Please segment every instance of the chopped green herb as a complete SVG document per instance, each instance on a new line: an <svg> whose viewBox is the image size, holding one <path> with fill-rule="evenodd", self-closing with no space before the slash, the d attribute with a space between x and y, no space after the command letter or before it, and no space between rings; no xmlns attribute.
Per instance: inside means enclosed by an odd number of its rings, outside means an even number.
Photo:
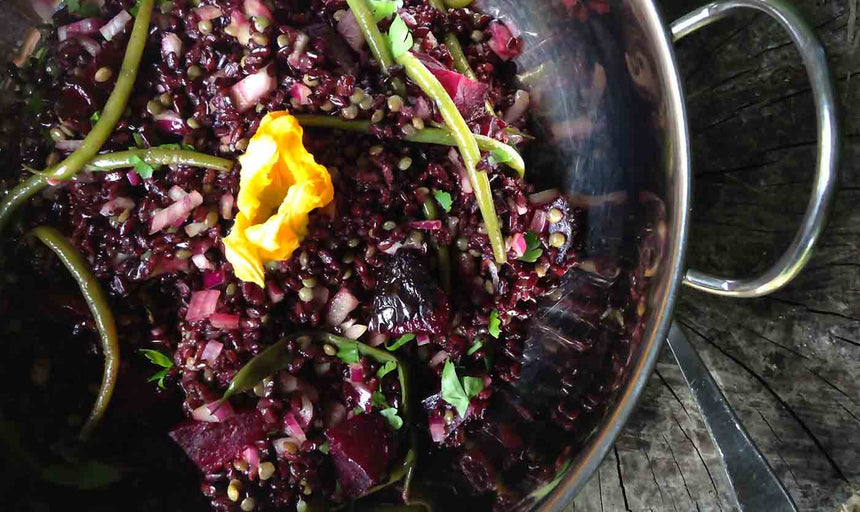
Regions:
<svg viewBox="0 0 860 512"><path fill-rule="evenodd" d="M142 0L137 0L137 1L133 7L128 10L130 11L128 11L132 16L136 18L138 13L140 9Z"/></svg>
<svg viewBox="0 0 860 512"><path fill-rule="evenodd" d="M384 409L389 407L387 403L386 398L383 394L375 391L372 395L372 406L376 407Z"/></svg>
<svg viewBox="0 0 860 512"><path fill-rule="evenodd" d="M510 162L513 158L511 154L507 152L500 149L495 150L491 151L489 158L491 164L497 164Z"/></svg>
<svg viewBox="0 0 860 512"><path fill-rule="evenodd" d="M99 121L100 117L100 111L96 111L91 115L90 119L91 123L95 124L96 123Z"/></svg>
<svg viewBox="0 0 860 512"><path fill-rule="evenodd" d="M341 359L344 363L351 364L360 362L359 361L358 343L351 343L350 344L346 344L339 347L336 356Z"/></svg>
<svg viewBox="0 0 860 512"><path fill-rule="evenodd" d="M87 0L66 0L65 4L69 12L77 15L81 17L91 17L99 14L99 7Z"/></svg>
<svg viewBox="0 0 860 512"><path fill-rule="evenodd" d="M485 368L489 373L492 369L492 362L491 355L487 353L484 357L484 364Z"/></svg>
<svg viewBox="0 0 860 512"><path fill-rule="evenodd" d="M158 146L157 147L161 149L166 149L179 150L183 148L177 143L171 143L169 144L162 144Z"/></svg>
<svg viewBox="0 0 860 512"><path fill-rule="evenodd" d="M386 19L390 19L395 14L397 10L403 6L403 0L368 0L368 3L373 13L374 18L377 22Z"/></svg>
<svg viewBox="0 0 860 512"><path fill-rule="evenodd" d="M384 376L393 371L397 368L397 363L394 361L388 361L381 367L380 367L376 374L379 379L382 379Z"/></svg>
<svg viewBox="0 0 860 512"><path fill-rule="evenodd" d="M475 395L469 395L458 377L454 365L449 359L446 363L442 373L441 388L442 399L448 403L455 407L460 417L464 417L468 409L470 398ZM474 391L474 382L470 385ZM483 387L482 380L480 385Z"/></svg>
<svg viewBox="0 0 860 512"><path fill-rule="evenodd" d="M500 334L500 330L501 322L498 311L494 309L491 313L489 318L488 329L489 334L494 338L498 338Z"/></svg>
<svg viewBox="0 0 860 512"><path fill-rule="evenodd" d="M527 247L523 255L518 258L519 260L531 263L535 262L543 254L543 250L541 246L541 243L536 233L529 231L524 235Z"/></svg>
<svg viewBox="0 0 860 512"><path fill-rule="evenodd" d="M391 25L388 34L389 44L391 48L392 54L395 59L411 50L414 42L411 33L402 18L398 14Z"/></svg>
<svg viewBox="0 0 860 512"><path fill-rule="evenodd" d="M482 378L478 377L472 377L468 376L463 378L463 385L466 395L470 398L474 397L483 391L484 387L484 383Z"/></svg>
<svg viewBox="0 0 860 512"><path fill-rule="evenodd" d="M381 415L386 418L394 430L399 430L403 425L403 419L399 416L396 408L387 408L379 412Z"/></svg>
<svg viewBox="0 0 860 512"><path fill-rule="evenodd" d="M326 441L318 447L319 451L324 454L328 454L330 449L330 446L328 441Z"/></svg>
<svg viewBox="0 0 860 512"><path fill-rule="evenodd" d="M147 179L151 178L154 172L154 167L148 164L138 156L132 155L129 160L133 164L135 171L142 179Z"/></svg>
<svg viewBox="0 0 860 512"><path fill-rule="evenodd" d="M142 149L146 148L147 145L145 140L141 134L136 132L135 131L132 135L135 142L136 147Z"/></svg>
<svg viewBox="0 0 860 512"><path fill-rule="evenodd" d="M476 352L481 349L483 345L481 341L480 340L476 340L472 346L468 349L467 354L468 355L472 355Z"/></svg>
<svg viewBox="0 0 860 512"><path fill-rule="evenodd" d="M143 353L146 358L152 363L162 368L162 370L151 376L148 380L148 382L157 381L160 388L165 389L164 383L164 379L174 364L171 359L160 351L148 349L140 349L139 352Z"/></svg>
<svg viewBox="0 0 860 512"><path fill-rule="evenodd" d="M353 411L352 411L354 416L357 415L363 414L364 412L364 410L359 407L354 407Z"/></svg>
<svg viewBox="0 0 860 512"><path fill-rule="evenodd" d="M416 338L415 334L405 334L399 338L391 345L386 344L385 346L388 351L394 351L398 349L410 341Z"/></svg>
<svg viewBox="0 0 860 512"><path fill-rule="evenodd" d="M433 190L433 195L436 201L446 212L450 212L453 202L450 193L443 191Z"/></svg>

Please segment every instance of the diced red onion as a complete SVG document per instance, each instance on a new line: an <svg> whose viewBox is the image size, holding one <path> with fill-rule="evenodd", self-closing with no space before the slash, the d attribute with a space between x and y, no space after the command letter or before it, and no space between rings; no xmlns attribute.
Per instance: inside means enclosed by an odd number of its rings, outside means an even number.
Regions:
<svg viewBox="0 0 860 512"><path fill-rule="evenodd" d="M362 52L366 42L360 27L356 19L352 10L347 10L347 12L337 24L337 30L351 48L357 52Z"/></svg>
<svg viewBox="0 0 860 512"><path fill-rule="evenodd" d="M364 411L369 411L372 403L372 398L373 392L367 384L360 382L349 382L354 388L357 394L357 406Z"/></svg>
<svg viewBox="0 0 860 512"><path fill-rule="evenodd" d="M560 196L560 193L558 189L552 188L554 189L549 189L529 195L528 198L529 202L536 205L543 205L551 202Z"/></svg>
<svg viewBox="0 0 860 512"><path fill-rule="evenodd" d="M357 383L360 383L364 381L364 366L360 363L353 363L349 365L350 375L350 381Z"/></svg>
<svg viewBox="0 0 860 512"><path fill-rule="evenodd" d="M393 242L382 242L377 246L379 250L386 254L393 255L397 253L404 245L404 244L398 241Z"/></svg>
<svg viewBox="0 0 860 512"><path fill-rule="evenodd" d="M272 443L276 453L280 456L284 455L285 453L289 453L285 447L285 443L289 443L293 445L299 449L304 442L294 437L286 437L284 438L279 438L272 441Z"/></svg>
<svg viewBox="0 0 860 512"><path fill-rule="evenodd" d="M208 229L207 223L203 222L197 222L195 223L191 223L185 226L184 230L188 236L192 238L197 236Z"/></svg>
<svg viewBox="0 0 860 512"><path fill-rule="evenodd" d="M188 130L186 123L178 113L172 110L165 110L165 111L155 116L156 126L160 131L164 133L181 137L187 134Z"/></svg>
<svg viewBox="0 0 860 512"><path fill-rule="evenodd" d="M450 355L445 351L443 350L438 352L429 360L428 364L430 367L434 367L440 364L446 360Z"/></svg>
<svg viewBox="0 0 860 512"><path fill-rule="evenodd" d="M530 229L536 233L542 233L547 225L547 213L543 210L535 210L530 226Z"/></svg>
<svg viewBox="0 0 860 512"><path fill-rule="evenodd" d="M222 268L217 270L208 270L203 273L203 284L204 288L208 289L213 287L218 286L224 283L226 278L226 273Z"/></svg>
<svg viewBox="0 0 860 512"><path fill-rule="evenodd" d="M188 272L189 270L188 260L176 258L170 259L160 258L151 276L151 277L155 277L159 275L177 272Z"/></svg>
<svg viewBox="0 0 860 512"><path fill-rule="evenodd" d="M60 42L64 41L69 38L77 36L87 36L92 35L98 32L100 28L104 26L104 21L98 18L88 18L66 25L62 26L57 29L58 38Z"/></svg>
<svg viewBox="0 0 860 512"><path fill-rule="evenodd" d="M277 82L274 77L269 74L268 66L254 74L247 76L231 87L230 92L235 108L240 112L244 112L254 106L265 96L274 90L277 86Z"/></svg>
<svg viewBox="0 0 860 512"><path fill-rule="evenodd" d="M220 422L225 420L234 416L235 412L232 407L229 401L221 401L217 401L202 405L192 411L191 415L194 420L205 422Z"/></svg>
<svg viewBox="0 0 860 512"><path fill-rule="evenodd" d="M229 193L225 193L219 200L219 208L221 217L226 220L231 220L233 217L233 208L235 201L233 194Z"/></svg>
<svg viewBox="0 0 860 512"><path fill-rule="evenodd" d="M341 324L353 310L355 310L359 304L357 298L346 288L341 288L332 298L329 304L327 316L327 322L333 326Z"/></svg>
<svg viewBox="0 0 860 512"><path fill-rule="evenodd" d="M188 195L186 191L177 185L173 185L168 191L168 197L174 201L178 201Z"/></svg>
<svg viewBox="0 0 860 512"><path fill-rule="evenodd" d="M416 337L416 342L418 346L421 346L426 345L430 343L430 338L428 334L424 333L420 334Z"/></svg>
<svg viewBox="0 0 860 512"><path fill-rule="evenodd" d="M324 408L323 424L326 428L330 428L338 424L346 418L347 411L345 406L339 402L335 401L329 401Z"/></svg>
<svg viewBox="0 0 860 512"><path fill-rule="evenodd" d="M70 153L75 151L81 147L83 143L83 140L62 140L55 143L55 147L59 150L63 152Z"/></svg>
<svg viewBox="0 0 860 512"><path fill-rule="evenodd" d="M527 249L527 244L525 238L522 233L516 233L511 236L511 247L514 251L517 257L524 255Z"/></svg>
<svg viewBox="0 0 860 512"><path fill-rule="evenodd" d="M304 70L308 63L304 63L308 59L301 59L307 46L310 42L310 39L308 35L304 33L300 33L295 39L292 52L288 57L287 62L293 67L297 69Z"/></svg>
<svg viewBox="0 0 860 512"><path fill-rule="evenodd" d="M132 186L136 186L141 185L142 181L139 175L134 171L131 171L127 172L126 177L129 182Z"/></svg>
<svg viewBox="0 0 860 512"><path fill-rule="evenodd" d="M284 300L285 296L285 292L281 286L271 281L266 283L266 291L271 303L275 304L279 303Z"/></svg>
<svg viewBox="0 0 860 512"><path fill-rule="evenodd" d="M312 402L307 394L303 393L301 397L301 408L297 412L296 419L303 429L307 429L312 423L314 411Z"/></svg>
<svg viewBox="0 0 860 512"><path fill-rule="evenodd" d="M423 97L418 97L415 107L415 116L423 119L427 119L431 117L432 113L429 102Z"/></svg>
<svg viewBox="0 0 860 512"><path fill-rule="evenodd" d="M180 222L180 223L186 219L192 210L203 203L203 198L197 190L192 192L178 200L168 207L155 213L152 218L149 234L153 234L167 227L173 226Z"/></svg>
<svg viewBox="0 0 860 512"><path fill-rule="evenodd" d="M324 286L316 286L313 290L313 302L318 305L325 305L328 301L329 296L330 292L328 288Z"/></svg>
<svg viewBox="0 0 860 512"><path fill-rule="evenodd" d="M172 53L178 57L182 55L182 41L176 34L168 32L163 35L161 43L161 52L163 58L166 58Z"/></svg>
<svg viewBox="0 0 860 512"><path fill-rule="evenodd" d="M297 100L300 105L307 105L311 103L310 98L312 91L308 86L302 83L297 82L292 85L290 91L291 97Z"/></svg>
<svg viewBox="0 0 860 512"><path fill-rule="evenodd" d="M244 10L246 15L250 17L264 17L270 21L274 21L274 17L271 11L259 0L244 0Z"/></svg>
<svg viewBox="0 0 860 512"><path fill-rule="evenodd" d="M490 273L493 286L495 290L498 290L500 282L499 279L498 266L493 262L488 260L484 260L487 262L487 266Z"/></svg>
<svg viewBox="0 0 860 512"><path fill-rule="evenodd" d="M504 113L504 121L510 124L520 119L527 112L530 102L530 96L528 92L524 90L517 90L514 96L514 102L510 108Z"/></svg>
<svg viewBox="0 0 860 512"><path fill-rule="evenodd" d="M104 204L100 210L100 215L107 217L114 215L118 212L124 210L129 210L135 207L135 202L129 198L125 197L117 197Z"/></svg>
<svg viewBox="0 0 860 512"><path fill-rule="evenodd" d="M247 447L242 453L243 458L249 465L249 469L251 472L251 474L256 474L259 467L260 461L260 455L258 450L254 447Z"/></svg>
<svg viewBox="0 0 860 512"><path fill-rule="evenodd" d="M190 300L186 316L186 320L190 322L206 319L214 313L216 309L218 299L221 292L217 290L198 291L193 293Z"/></svg>
<svg viewBox="0 0 860 512"><path fill-rule="evenodd" d="M214 268L213 264L206 258L205 254L197 254L192 256L191 260L199 270L209 270Z"/></svg>
<svg viewBox="0 0 860 512"><path fill-rule="evenodd" d="M414 221L410 222L411 226L416 229L421 229L433 231L434 230L440 230L444 227L441 220L425 220L423 221Z"/></svg>
<svg viewBox="0 0 860 512"><path fill-rule="evenodd" d="M238 330L240 321L239 315L222 313L214 313L209 316L209 321L212 326L219 329L230 330Z"/></svg>
<svg viewBox="0 0 860 512"><path fill-rule="evenodd" d="M511 41L514 37L508 27L501 23L494 21L489 26L491 37L488 44L493 51L502 61L507 61L519 55L520 53L519 49L515 47L511 47Z"/></svg>
<svg viewBox="0 0 860 512"><path fill-rule="evenodd" d="M113 39L113 37L122 32L128 23L132 20L132 16L125 10L121 10L118 14L103 26L98 29L105 39L109 41Z"/></svg>
<svg viewBox="0 0 860 512"><path fill-rule="evenodd" d="M98 54L101 49L101 47L98 42L91 38L86 36L77 36L75 39L90 55L94 57Z"/></svg>
<svg viewBox="0 0 860 512"><path fill-rule="evenodd" d="M432 440L437 443L441 443L445 440L446 436L445 427L445 422L442 416L435 415L430 417L429 422L429 429L431 436Z"/></svg>
<svg viewBox="0 0 860 512"><path fill-rule="evenodd" d="M460 176L461 188L464 193L469 194L473 193L473 188L467 171L460 159L459 154L455 148L451 148L447 156L454 166Z"/></svg>
<svg viewBox="0 0 860 512"><path fill-rule="evenodd" d="M223 349L223 344L219 342L214 340L210 340L206 344L202 353L201 358L211 364L214 364L219 356ZM210 319L211 322L211 316Z"/></svg>
<svg viewBox="0 0 860 512"><path fill-rule="evenodd" d="M290 393L297 390L299 388L299 384L297 378L290 374L284 372L280 374L279 379L280 389L285 393Z"/></svg>
<svg viewBox="0 0 860 512"><path fill-rule="evenodd" d="M292 437L299 439L303 443L307 439L304 431L295 417L291 411L284 416L284 420L286 429L286 433Z"/></svg>
<svg viewBox="0 0 860 512"><path fill-rule="evenodd" d="M362 324L355 324L344 330L344 337L356 340L360 338L367 330L367 326Z"/></svg>
<svg viewBox="0 0 860 512"><path fill-rule="evenodd" d="M241 12L234 9L231 13L231 23L225 28L225 32L234 36L242 45L246 45L249 43L251 35L251 27L249 22Z"/></svg>
<svg viewBox="0 0 860 512"><path fill-rule="evenodd" d="M202 21L207 21L221 17L223 14L220 8L214 5L207 5L195 8L194 11L200 19Z"/></svg>

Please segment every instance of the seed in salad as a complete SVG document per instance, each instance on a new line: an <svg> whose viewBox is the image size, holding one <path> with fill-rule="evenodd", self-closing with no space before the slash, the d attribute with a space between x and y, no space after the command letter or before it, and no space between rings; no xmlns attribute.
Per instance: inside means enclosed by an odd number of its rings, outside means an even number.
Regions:
<svg viewBox="0 0 860 512"><path fill-rule="evenodd" d="M333 19L338 22L342 20L347 13L347 11L342 9L335 11L333 15Z"/></svg>
<svg viewBox="0 0 860 512"><path fill-rule="evenodd" d="M211 21L207 20L204 20L199 22L197 26L199 31L204 35L209 34L212 32L213 26Z"/></svg>
<svg viewBox="0 0 860 512"><path fill-rule="evenodd" d="M66 135L63 130L58 127L52 127L49 133L51 138L54 142L58 142L66 140Z"/></svg>
<svg viewBox="0 0 860 512"><path fill-rule="evenodd" d="M551 208L547 214L547 218L551 224L555 224L561 221L563 217L563 212L557 208Z"/></svg>
<svg viewBox="0 0 860 512"><path fill-rule="evenodd" d="M402 135L408 137L414 136L416 132L416 128L411 124L406 124L401 127L401 129Z"/></svg>
<svg viewBox="0 0 860 512"><path fill-rule="evenodd" d="M304 302L308 302L312 301L314 296L312 288L304 287L300 289L298 295L300 300Z"/></svg>
<svg viewBox="0 0 860 512"><path fill-rule="evenodd" d="M264 46L262 47L268 46L269 42L269 38L263 34L254 34L251 39L255 43L260 46Z"/></svg>
<svg viewBox="0 0 860 512"><path fill-rule="evenodd" d="M326 99L324 103L320 106L320 110L324 112L330 112L334 109L334 105L330 100Z"/></svg>
<svg viewBox="0 0 860 512"><path fill-rule="evenodd" d="M457 249L463 252L467 251L469 246L469 240L464 237L459 237L456 241L456 245Z"/></svg>
<svg viewBox="0 0 860 512"><path fill-rule="evenodd" d="M358 108L354 105L341 109L341 116L346 119L355 119L358 114Z"/></svg>
<svg viewBox="0 0 860 512"><path fill-rule="evenodd" d="M556 232L551 234L549 238L549 242L550 246L558 248L563 246L566 242L566 236L560 232Z"/></svg>
<svg viewBox="0 0 860 512"><path fill-rule="evenodd" d="M323 348L325 354L329 356L334 356L337 354L337 350L333 345L329 344L325 344Z"/></svg>
<svg viewBox="0 0 860 512"><path fill-rule="evenodd" d="M189 118L186 122L189 128L194 129L198 129L202 127L202 126L199 121L193 118Z"/></svg>
<svg viewBox="0 0 860 512"><path fill-rule="evenodd" d="M397 227L397 223L394 221L390 220L385 222L384 222L382 227L384 231L389 231L393 230Z"/></svg>
<svg viewBox="0 0 860 512"><path fill-rule="evenodd" d="M269 462L262 462L259 466L258 473L260 480L265 481L272 477L275 472L275 467L273 463Z"/></svg>
<svg viewBox="0 0 860 512"><path fill-rule="evenodd" d="M242 486L241 481L237 479L234 479L229 482L227 490L227 495L230 500L236 503L239 499Z"/></svg>
<svg viewBox="0 0 860 512"><path fill-rule="evenodd" d="M202 76L202 70L199 66L195 65L192 65L192 66L188 68L187 73L188 77L193 80Z"/></svg>
<svg viewBox="0 0 860 512"><path fill-rule="evenodd" d="M94 76L95 81L101 83L106 82L112 78L114 72L110 68L106 67L100 67L96 72Z"/></svg>
<svg viewBox="0 0 860 512"><path fill-rule="evenodd" d="M152 100L147 103L147 111L151 116L156 116L164 112L164 107L159 100Z"/></svg>
<svg viewBox="0 0 860 512"><path fill-rule="evenodd" d="M371 122L375 124L381 122L384 117L384 112L380 109L376 110L375 110L371 117Z"/></svg>
<svg viewBox="0 0 860 512"><path fill-rule="evenodd" d="M282 34L277 37L277 38L276 42L279 48L283 48L288 46L290 43L290 38L286 34Z"/></svg>
<svg viewBox="0 0 860 512"><path fill-rule="evenodd" d="M254 24L254 28L259 32L263 32L269 27L271 23L269 19L263 16L256 16L253 18Z"/></svg>
<svg viewBox="0 0 860 512"><path fill-rule="evenodd" d="M470 37L471 37L472 41L477 42L475 43L480 42L483 40L484 36L483 32L479 30L473 30Z"/></svg>
<svg viewBox="0 0 860 512"><path fill-rule="evenodd" d="M387 106L391 112L399 112L404 105L403 98L396 94L391 96L387 100Z"/></svg>
<svg viewBox="0 0 860 512"><path fill-rule="evenodd" d="M161 94L158 99L165 107L169 107L173 104L173 99L170 93L168 92L164 92L166 93Z"/></svg>
<svg viewBox="0 0 860 512"><path fill-rule="evenodd" d="M379 145L375 145L370 147L369 151L368 151L371 156L376 156L383 152L383 146Z"/></svg>
<svg viewBox="0 0 860 512"><path fill-rule="evenodd" d="M359 107L363 110L369 110L373 105L373 100L371 97L367 97L359 103Z"/></svg>
<svg viewBox="0 0 860 512"><path fill-rule="evenodd" d="M355 105L360 104L365 98L365 92L363 89L356 87L353 93L350 97L350 102Z"/></svg>
<svg viewBox="0 0 860 512"><path fill-rule="evenodd" d="M186 249L181 249L175 252L176 259L185 260L189 259L192 255L191 251L190 251Z"/></svg>
<svg viewBox="0 0 860 512"><path fill-rule="evenodd" d="M243 512L250 512L254 510L256 506L256 500L252 497L247 497L240 502L240 507Z"/></svg>
<svg viewBox="0 0 860 512"><path fill-rule="evenodd" d="M411 158L407 156L402 158L398 161L397 167L402 171L404 171L408 169L412 166L412 158Z"/></svg>
<svg viewBox="0 0 860 512"><path fill-rule="evenodd" d="M425 123L423 119L418 117L414 117L411 122L414 129L419 131L424 129L425 127Z"/></svg>
<svg viewBox="0 0 860 512"><path fill-rule="evenodd" d="M317 284L317 280L313 277L308 277L310 278L303 278L301 281L304 286L310 288L314 288Z"/></svg>

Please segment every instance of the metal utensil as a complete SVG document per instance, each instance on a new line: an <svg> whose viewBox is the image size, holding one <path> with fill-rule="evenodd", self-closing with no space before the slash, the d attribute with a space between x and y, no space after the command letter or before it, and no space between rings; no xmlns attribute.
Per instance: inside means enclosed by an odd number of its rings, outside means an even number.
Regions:
<svg viewBox="0 0 860 512"><path fill-rule="evenodd" d="M797 512L797 508L790 496L751 439L701 359L677 323L673 322L667 340L672 351L690 388L710 434L723 460L725 471L738 503L741 511Z"/></svg>

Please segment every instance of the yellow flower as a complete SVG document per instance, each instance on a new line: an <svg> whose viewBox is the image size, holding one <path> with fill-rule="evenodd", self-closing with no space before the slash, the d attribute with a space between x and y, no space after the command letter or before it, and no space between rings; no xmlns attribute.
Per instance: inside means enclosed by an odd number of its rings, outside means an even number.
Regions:
<svg viewBox="0 0 860 512"><path fill-rule="evenodd" d="M330 176L325 167L318 164L302 144L302 129L297 120L286 112L271 112L264 117L256 133L251 139L244 155L238 159L241 164L240 185L237 204L239 210L230 234L224 240L226 258L231 263L237 278L264 286L264 264L269 261L278 261L288 259L307 233L308 215L313 209L325 206L333 199L333 188Z"/></svg>

